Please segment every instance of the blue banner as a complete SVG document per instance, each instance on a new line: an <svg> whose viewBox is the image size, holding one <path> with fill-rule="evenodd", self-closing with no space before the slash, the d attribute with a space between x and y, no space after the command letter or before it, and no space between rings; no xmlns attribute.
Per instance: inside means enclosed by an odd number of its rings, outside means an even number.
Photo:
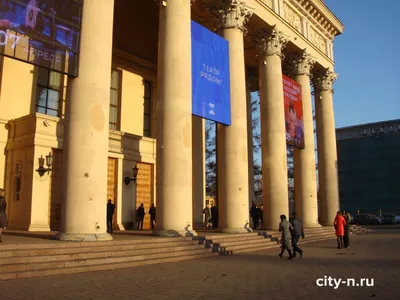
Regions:
<svg viewBox="0 0 400 300"><path fill-rule="evenodd" d="M198 24L192 21L191 31L192 35L192 113L197 116L215 121L225 125L231 125L230 90L229 52L229 43L221 37Z"/></svg>

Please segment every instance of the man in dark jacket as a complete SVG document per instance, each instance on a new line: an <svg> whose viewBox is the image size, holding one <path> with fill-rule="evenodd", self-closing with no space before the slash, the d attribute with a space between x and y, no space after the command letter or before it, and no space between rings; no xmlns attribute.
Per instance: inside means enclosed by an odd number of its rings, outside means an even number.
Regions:
<svg viewBox="0 0 400 300"><path fill-rule="evenodd" d="M293 228L292 232L291 233L292 238L293 256L294 257L296 256L296 252L300 254L300 257L304 256L303 255L303 250L298 247L298 242L301 236L304 240L304 230L302 222L297 216L296 212L293 212L292 215L290 222Z"/></svg>
<svg viewBox="0 0 400 300"><path fill-rule="evenodd" d="M213 203L211 208L211 212L212 228L214 229L218 228L218 213L217 208L215 204L216 203Z"/></svg>
<svg viewBox="0 0 400 300"><path fill-rule="evenodd" d="M156 222L156 206L155 208L154 203L152 203L148 213L149 213L151 221L151 229L154 230Z"/></svg>
<svg viewBox="0 0 400 300"><path fill-rule="evenodd" d="M107 231L108 233L112 233L113 231L113 216L115 208L115 206L111 201L111 199L109 199L107 205Z"/></svg>
<svg viewBox="0 0 400 300"><path fill-rule="evenodd" d="M137 229L139 230L143 230L143 222L145 214L144 207L143 203L142 203L137 210L137 218L138 220L137 225Z"/></svg>
<svg viewBox="0 0 400 300"><path fill-rule="evenodd" d="M258 226L259 216L259 211L254 201L252 201L252 206L250 210L250 215L253 221L253 229L256 230Z"/></svg>

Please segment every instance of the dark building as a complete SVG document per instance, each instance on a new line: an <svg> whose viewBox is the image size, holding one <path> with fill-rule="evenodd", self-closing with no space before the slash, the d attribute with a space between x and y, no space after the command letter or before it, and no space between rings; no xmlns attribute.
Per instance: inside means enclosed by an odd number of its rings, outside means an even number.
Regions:
<svg viewBox="0 0 400 300"><path fill-rule="evenodd" d="M338 157L339 191L340 207L356 214L358 210L362 213L377 213L381 210L383 213L396 212L400 212L400 119L388 121L354 126L350 127L340 128L336 130Z"/></svg>

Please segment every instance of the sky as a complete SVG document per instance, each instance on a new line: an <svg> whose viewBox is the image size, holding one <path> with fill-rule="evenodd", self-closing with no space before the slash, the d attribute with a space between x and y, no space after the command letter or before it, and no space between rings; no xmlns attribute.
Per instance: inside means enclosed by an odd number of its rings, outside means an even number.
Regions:
<svg viewBox="0 0 400 300"><path fill-rule="evenodd" d="M326 4L345 26L343 34L336 37L334 41L334 49L335 71L339 76L334 86L334 97L335 119L337 128L354 125L400 118L400 77L398 73L400 69L400 62L399 49L400 45L399 20L400 0L325 0Z"/></svg>

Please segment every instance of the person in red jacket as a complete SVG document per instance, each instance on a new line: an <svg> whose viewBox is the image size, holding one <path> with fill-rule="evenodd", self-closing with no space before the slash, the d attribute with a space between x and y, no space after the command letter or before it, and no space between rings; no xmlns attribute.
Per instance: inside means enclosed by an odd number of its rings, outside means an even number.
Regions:
<svg viewBox="0 0 400 300"><path fill-rule="evenodd" d="M343 248L344 240L344 228L346 224L346 220L345 219L340 211L338 211L334 221L334 225L336 233L338 245L338 249L342 249Z"/></svg>

